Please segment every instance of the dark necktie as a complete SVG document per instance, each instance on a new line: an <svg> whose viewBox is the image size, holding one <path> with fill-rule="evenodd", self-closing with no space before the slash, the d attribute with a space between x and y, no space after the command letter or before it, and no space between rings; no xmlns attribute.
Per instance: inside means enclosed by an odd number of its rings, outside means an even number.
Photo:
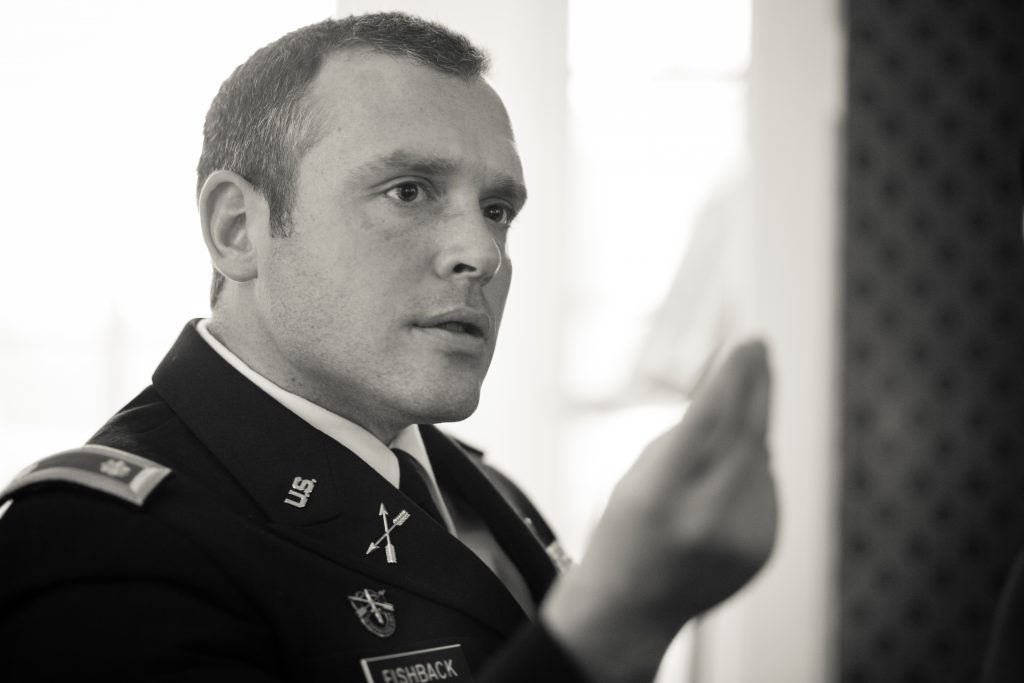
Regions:
<svg viewBox="0 0 1024 683"><path fill-rule="evenodd" d="M431 495L427 481L429 476L421 464L410 454L400 449L392 449L398 460L400 471L399 489L436 520L441 526L446 526L444 521Z"/></svg>

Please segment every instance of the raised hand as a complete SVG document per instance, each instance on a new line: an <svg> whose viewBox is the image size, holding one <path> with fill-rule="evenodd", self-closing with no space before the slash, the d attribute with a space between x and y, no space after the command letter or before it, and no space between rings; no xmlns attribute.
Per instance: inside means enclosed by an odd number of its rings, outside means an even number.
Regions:
<svg viewBox="0 0 1024 683"><path fill-rule="evenodd" d="M726 599L744 585L765 564L774 543L777 511L766 442L771 389L767 354L762 342L750 342L735 349L694 399L680 422L649 444L615 488L581 562L556 584L542 608L542 619L560 642L572 653L595 681L635 681L651 679L668 644L687 620Z"/></svg>

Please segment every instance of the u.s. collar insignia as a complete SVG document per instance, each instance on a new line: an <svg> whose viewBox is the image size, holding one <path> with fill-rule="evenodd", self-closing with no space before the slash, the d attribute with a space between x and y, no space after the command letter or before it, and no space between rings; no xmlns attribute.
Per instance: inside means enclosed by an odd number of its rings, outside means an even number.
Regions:
<svg viewBox="0 0 1024 683"><path fill-rule="evenodd" d="M524 517L523 521L543 548L548 556L551 560L560 574L567 572L573 566L573 562L569 555L566 553L557 539L553 539L548 543L545 542L534 523L530 517Z"/></svg>
<svg viewBox="0 0 1024 683"><path fill-rule="evenodd" d="M386 601L384 596L385 590L375 591L368 589L364 589L347 597L361 623L372 633L377 636L383 638L391 636L395 631L396 627L395 610L394 605Z"/></svg>
<svg viewBox="0 0 1024 683"><path fill-rule="evenodd" d="M283 502L298 508L305 507L317 481L316 479L305 479L300 476L296 476L293 480L287 496Z"/></svg>
<svg viewBox="0 0 1024 683"><path fill-rule="evenodd" d="M568 571L574 564L572 559L565 551L556 539L545 547L546 552L555 565L560 574Z"/></svg>

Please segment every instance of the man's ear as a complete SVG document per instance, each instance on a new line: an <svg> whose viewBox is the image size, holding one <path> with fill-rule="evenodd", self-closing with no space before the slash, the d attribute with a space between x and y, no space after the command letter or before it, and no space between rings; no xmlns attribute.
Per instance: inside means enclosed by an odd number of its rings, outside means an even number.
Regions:
<svg viewBox="0 0 1024 683"><path fill-rule="evenodd" d="M257 246L261 241L261 237L269 236L269 207L262 193L256 190L245 178L231 171L217 170L209 175L200 191L198 203L204 238L214 267L228 279L237 282L248 282L257 277Z"/></svg>

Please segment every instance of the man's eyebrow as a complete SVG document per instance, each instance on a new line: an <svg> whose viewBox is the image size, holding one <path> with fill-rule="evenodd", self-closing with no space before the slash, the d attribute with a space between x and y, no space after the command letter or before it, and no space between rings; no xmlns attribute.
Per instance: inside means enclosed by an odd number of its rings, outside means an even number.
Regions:
<svg viewBox="0 0 1024 683"><path fill-rule="evenodd" d="M386 155L372 160L357 168L357 173L384 171L400 169L416 173L443 175L454 173L458 167L458 163L453 160L440 157L417 154L402 150L397 150Z"/></svg>
<svg viewBox="0 0 1024 683"><path fill-rule="evenodd" d="M452 159L415 153L404 150L397 150L386 155L370 161L358 167L355 172L359 175L398 171L427 175L452 175L459 169L459 163ZM523 205L528 197L526 187L511 176L501 175L489 183L488 191L498 194L519 206Z"/></svg>
<svg viewBox="0 0 1024 683"><path fill-rule="evenodd" d="M492 185L491 191L504 197L520 208L526 203L527 197L527 189L523 184L510 177L503 176Z"/></svg>

